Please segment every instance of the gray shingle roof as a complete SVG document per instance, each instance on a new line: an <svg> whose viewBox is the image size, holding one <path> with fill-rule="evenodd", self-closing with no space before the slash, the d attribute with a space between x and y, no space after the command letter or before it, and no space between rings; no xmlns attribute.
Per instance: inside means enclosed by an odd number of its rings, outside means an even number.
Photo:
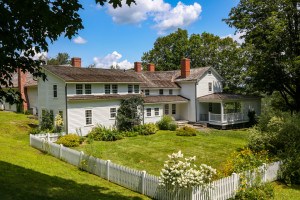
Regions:
<svg viewBox="0 0 300 200"><path fill-rule="evenodd" d="M106 94L104 95L81 95L71 96L67 97L67 99L72 101L73 100L99 100L116 99L127 99L132 97L141 96L143 95L137 94L127 94L123 95L117 94Z"/></svg>
<svg viewBox="0 0 300 200"><path fill-rule="evenodd" d="M217 100L221 101L224 100L237 100L254 99L259 99L262 97L256 96L244 95L234 94L218 93L214 93L212 94L211 94L203 96L196 98L200 101L202 101Z"/></svg>
<svg viewBox="0 0 300 200"><path fill-rule="evenodd" d="M167 96L149 96L143 97L144 101L144 103L148 104L159 103L166 103L170 102L170 103L172 102L173 103L177 102L184 103L189 101L190 100L182 96L178 95L169 95Z"/></svg>

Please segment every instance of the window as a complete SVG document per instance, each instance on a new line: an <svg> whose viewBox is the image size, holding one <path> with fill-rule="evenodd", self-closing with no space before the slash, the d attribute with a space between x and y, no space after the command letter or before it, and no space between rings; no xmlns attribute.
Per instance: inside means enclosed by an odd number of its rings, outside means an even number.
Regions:
<svg viewBox="0 0 300 200"><path fill-rule="evenodd" d="M212 103L209 103L209 112L212 112Z"/></svg>
<svg viewBox="0 0 300 200"><path fill-rule="evenodd" d="M110 108L110 118L115 118L116 116L116 108Z"/></svg>
<svg viewBox="0 0 300 200"><path fill-rule="evenodd" d="M209 69L208 74L209 75L213 74L212 73Z"/></svg>
<svg viewBox="0 0 300 200"><path fill-rule="evenodd" d="M155 114L155 116L159 116L159 108L154 108Z"/></svg>
<svg viewBox="0 0 300 200"><path fill-rule="evenodd" d="M212 83L210 81L208 84L208 91L211 92L212 92Z"/></svg>
<svg viewBox="0 0 300 200"><path fill-rule="evenodd" d="M81 84L76 84L76 94L83 94L83 85Z"/></svg>
<svg viewBox="0 0 300 200"><path fill-rule="evenodd" d="M149 90L145 90L145 95L150 95L150 91Z"/></svg>
<svg viewBox="0 0 300 200"><path fill-rule="evenodd" d="M149 116L147 117L151 116L151 108L147 108L146 111L147 115L146 113L146 116Z"/></svg>
<svg viewBox="0 0 300 200"><path fill-rule="evenodd" d="M92 123L92 110L85 110L86 125L91 125Z"/></svg>
<svg viewBox="0 0 300 200"><path fill-rule="evenodd" d="M172 114L176 114L176 104L172 104Z"/></svg>
<svg viewBox="0 0 300 200"><path fill-rule="evenodd" d="M139 93L139 85L134 85L134 91L135 93Z"/></svg>
<svg viewBox="0 0 300 200"><path fill-rule="evenodd" d="M160 89L159 91L159 95L163 95L164 91L163 93L163 89Z"/></svg>
<svg viewBox="0 0 300 200"><path fill-rule="evenodd" d="M57 97L57 85L53 85L53 97Z"/></svg>
<svg viewBox="0 0 300 200"><path fill-rule="evenodd" d="M169 113L169 104L165 104L164 108L165 112L165 115L168 115Z"/></svg>
<svg viewBox="0 0 300 200"><path fill-rule="evenodd" d="M128 93L133 93L133 85L128 85Z"/></svg>
<svg viewBox="0 0 300 200"><path fill-rule="evenodd" d="M85 94L91 94L91 84L85 84Z"/></svg>
<svg viewBox="0 0 300 200"><path fill-rule="evenodd" d="M112 85L112 92L113 94L117 94L118 92L118 85Z"/></svg>
<svg viewBox="0 0 300 200"><path fill-rule="evenodd" d="M105 94L110 94L110 85L105 85Z"/></svg>
<svg viewBox="0 0 300 200"><path fill-rule="evenodd" d="M169 95L173 95L173 90L171 89L169 89Z"/></svg>

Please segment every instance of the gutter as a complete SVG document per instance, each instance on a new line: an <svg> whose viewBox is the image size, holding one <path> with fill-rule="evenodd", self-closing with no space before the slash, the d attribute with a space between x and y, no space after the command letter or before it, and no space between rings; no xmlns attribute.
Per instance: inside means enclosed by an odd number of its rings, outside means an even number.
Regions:
<svg viewBox="0 0 300 200"><path fill-rule="evenodd" d="M196 122L195 120L196 123L198 121L197 116L198 116L197 113L198 109L197 98L197 87L198 83L196 80L195 85L195 113L196 117L195 115Z"/></svg>
<svg viewBox="0 0 300 200"><path fill-rule="evenodd" d="M66 121L65 122L66 134L68 134L68 110L67 95L67 83L65 83L65 104L66 110L65 111Z"/></svg>

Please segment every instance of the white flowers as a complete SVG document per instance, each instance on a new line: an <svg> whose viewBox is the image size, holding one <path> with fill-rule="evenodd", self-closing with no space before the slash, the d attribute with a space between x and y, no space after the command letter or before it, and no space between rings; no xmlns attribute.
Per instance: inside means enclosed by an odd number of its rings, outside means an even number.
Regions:
<svg viewBox="0 0 300 200"><path fill-rule="evenodd" d="M161 171L159 180L161 186L165 186L175 188L187 188L195 186L209 186L209 184L212 180L212 176L216 174L216 170L209 166L202 164L200 166L196 166L194 163L196 156L185 158L181 151L177 153L173 153L169 156L168 154L169 160L165 161L164 167Z"/></svg>

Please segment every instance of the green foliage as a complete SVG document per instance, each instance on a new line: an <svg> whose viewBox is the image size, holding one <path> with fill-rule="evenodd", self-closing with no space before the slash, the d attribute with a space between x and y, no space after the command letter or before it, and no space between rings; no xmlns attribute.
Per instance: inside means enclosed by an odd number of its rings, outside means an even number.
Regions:
<svg viewBox="0 0 300 200"><path fill-rule="evenodd" d="M257 123L255 110L248 110L248 114L247 115L249 119L249 123L251 127L252 126Z"/></svg>
<svg viewBox="0 0 300 200"><path fill-rule="evenodd" d="M170 130L175 131L177 129L177 125L172 117L167 115L164 115L161 120L157 122L157 125L160 130Z"/></svg>
<svg viewBox="0 0 300 200"><path fill-rule="evenodd" d="M148 123L146 124L135 126L134 125L133 129L136 133L137 131L139 135L150 135L155 134L158 130L157 126L155 126L157 125L152 123Z"/></svg>
<svg viewBox="0 0 300 200"><path fill-rule="evenodd" d="M198 131L194 128L189 126L185 126L183 127L182 127L176 130L176 135L179 136L196 136Z"/></svg>
<svg viewBox="0 0 300 200"><path fill-rule="evenodd" d="M65 135L60 137L59 138L56 143L59 144L61 144L67 147L75 147L79 146L81 141L79 136L75 134L67 134L69 135Z"/></svg>
<svg viewBox="0 0 300 200"><path fill-rule="evenodd" d="M124 137L134 137L138 135L139 135L139 133L135 131L125 131L121 133Z"/></svg>
<svg viewBox="0 0 300 200"><path fill-rule="evenodd" d="M225 80L224 91L229 92L241 92L245 90L244 82L245 78L244 70L247 66L245 64L247 60L248 53L248 49L240 46L239 44L228 37L224 38L208 33L196 34L192 34L189 38L187 30L178 29L177 31L166 36L160 37L155 41L153 49L143 54L142 59L143 64L148 63L154 63L156 66L156 70L161 70L163 71L180 69L180 62L183 57L187 57L191 59L191 68L213 66Z"/></svg>
<svg viewBox="0 0 300 200"><path fill-rule="evenodd" d="M119 131L127 131L132 129L135 125L139 125L141 123L142 117L142 113L141 109L143 105L143 99L140 97L133 97L128 99L122 100L119 108L117 112L116 121L117 126Z"/></svg>
<svg viewBox="0 0 300 200"><path fill-rule="evenodd" d="M68 53L58 53L58 54L55 58L51 58L47 61L47 65L61 65L70 64L70 57Z"/></svg>
<svg viewBox="0 0 300 200"><path fill-rule="evenodd" d="M261 184L255 185L244 190L240 190L236 195L234 198L230 198L230 200L267 200L274 199L274 187L269 183L265 184Z"/></svg>
<svg viewBox="0 0 300 200"><path fill-rule="evenodd" d="M54 132L59 133L61 133L62 132L64 123L63 120L62 116L59 114L58 113L55 117L55 121L54 119L55 123L55 128Z"/></svg>
<svg viewBox="0 0 300 200"><path fill-rule="evenodd" d="M39 128L32 128L31 130L30 128L29 134L34 134L32 135L36 134L39 134L43 131Z"/></svg>
<svg viewBox="0 0 300 200"><path fill-rule="evenodd" d="M54 120L53 122L54 118L53 113L47 110L44 110L42 114L42 120L40 126L42 131L43 130L49 130L51 133L54 127Z"/></svg>
<svg viewBox="0 0 300 200"><path fill-rule="evenodd" d="M254 91L266 92L271 95L274 91L278 91L284 100L286 106L292 111L300 112L300 100L299 96L300 86L300 72L300 50L299 39L300 35L299 22L300 17L298 1L290 0L276 0L272 1L258 0L241 0L237 6L231 9L228 19L225 20L230 26L236 28L238 32L244 33L245 42L245 46L249 46L252 50L251 56L249 56L248 71L248 75L249 79L248 83Z"/></svg>
<svg viewBox="0 0 300 200"><path fill-rule="evenodd" d="M114 141L119 140L123 138L122 134L117 129L113 128L110 129L100 125L97 125L89 132L88 137L92 138L96 141Z"/></svg>

